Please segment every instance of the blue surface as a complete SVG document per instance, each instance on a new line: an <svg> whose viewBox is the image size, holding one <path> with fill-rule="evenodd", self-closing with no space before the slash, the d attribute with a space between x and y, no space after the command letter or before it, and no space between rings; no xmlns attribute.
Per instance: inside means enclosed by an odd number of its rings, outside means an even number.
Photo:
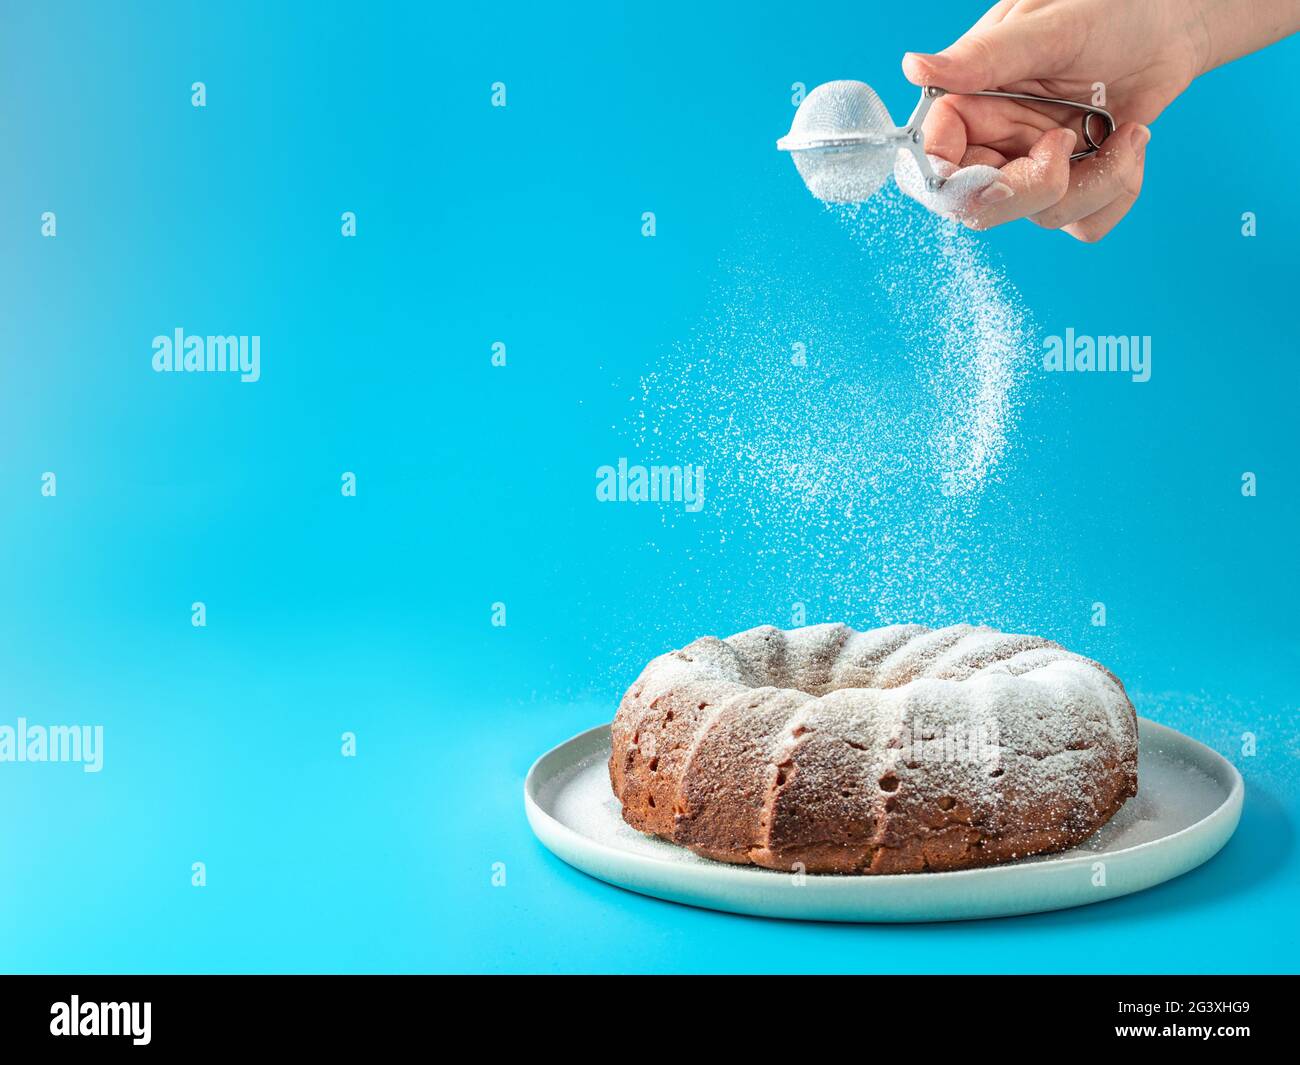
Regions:
<svg viewBox="0 0 1300 1065"><path fill-rule="evenodd" d="M625 429L637 381L710 315L709 296L756 247L784 247L810 271L843 260L844 233L813 204L772 142L789 124L791 82L864 77L903 115L915 96L896 71L904 49L937 49L964 28L969 6L942 2L896 14L858 3L828 6L830 21L804 26L787 4L587 6L570 14L511 5L483 15L431 5L85 4L5 4L0 61L6 297L0 320L0 720L105 726L105 768L0 763L0 969L24 971L1294 971L1296 967L1297 638L1294 267L1296 139L1231 137L1267 86L1292 81L1300 51L1293 40L1206 77L1155 124L1143 199L1115 235L1092 247L1021 224L980 237L1044 330L1152 335L1152 382L1032 375L1014 457L982 506L981 521L1022 565L1023 586L977 618L1052 636L1105 660L1127 683L1141 712L1222 750L1246 775L1247 803L1238 835L1209 866L1149 893L1075 911L956 926L846 928L787 924L693 910L624 893L569 870L535 843L524 820L520 783L538 753L611 714L637 663L701 634L786 620L789 596L755 580L743 549L692 553L714 528L594 502L592 470L630 452ZM262 379L255 384L150 371L152 337L176 329L262 336ZM803 585L811 622L844 613ZM40 213L57 211L58 238L40 237ZM488 106L494 80L508 83L508 108ZM358 212L358 238L339 237L344 210ZM1088 626L1093 600L1107 602L1109 626ZM1241 471L1259 474L1258 498L1241 497ZM790 545L790 586L800 585L801 544ZM495 340L508 343L508 368L488 365ZM358 497L340 496L341 472L358 473ZM1238 235L1246 210L1258 213L1259 237ZM357 758L339 756L343 731L357 732ZM644 210L658 213L658 237L639 235ZM42 472L58 473L58 497L40 496ZM207 83L208 107L190 107L193 81ZM207 603L207 628L190 625L192 601ZM508 626L490 625L493 602L507 602ZM192 862L206 862L207 887L191 887ZM850 622L875 619L867 594Z"/></svg>

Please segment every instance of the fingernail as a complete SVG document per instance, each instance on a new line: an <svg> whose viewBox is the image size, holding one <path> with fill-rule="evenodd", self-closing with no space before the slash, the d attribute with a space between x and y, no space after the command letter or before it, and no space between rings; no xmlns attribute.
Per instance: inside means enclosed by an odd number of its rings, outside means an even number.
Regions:
<svg viewBox="0 0 1300 1065"><path fill-rule="evenodd" d="M1145 147L1150 139L1150 132L1149 128L1143 125L1137 125L1131 133L1131 148L1136 153L1140 153Z"/></svg>
<svg viewBox="0 0 1300 1065"><path fill-rule="evenodd" d="M1075 130L1063 127L1063 132L1069 134L1069 143L1064 146L1065 150L1072 152L1077 144L1079 139L1078 135Z"/></svg>
<svg viewBox="0 0 1300 1065"><path fill-rule="evenodd" d="M1001 182L996 182L981 192L978 198L978 202L985 205L995 204L1005 200L1013 195L1013 191L1011 187Z"/></svg>
<svg viewBox="0 0 1300 1065"><path fill-rule="evenodd" d="M926 80L941 76L942 64L942 57L926 53L907 52L904 57L903 64L905 70L910 67L912 71L911 77L920 77Z"/></svg>

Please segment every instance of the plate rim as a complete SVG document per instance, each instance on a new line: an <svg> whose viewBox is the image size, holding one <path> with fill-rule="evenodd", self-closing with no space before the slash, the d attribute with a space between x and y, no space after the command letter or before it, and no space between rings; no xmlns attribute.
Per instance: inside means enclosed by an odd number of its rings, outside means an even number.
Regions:
<svg viewBox="0 0 1300 1065"><path fill-rule="evenodd" d="M1173 833L1117 850L1065 858L1049 858L1033 863L1015 862L966 869L921 873L872 874L806 874L827 892L873 883L925 883L939 877L951 883L963 878L977 880L1014 873L1022 875L1044 874L1098 861L1103 856L1133 855L1146 849L1154 849L1224 818L1239 818L1244 799L1244 777L1231 761L1197 739L1147 718L1138 717L1139 729L1156 729L1156 735L1170 735L1194 747L1200 755L1226 773L1229 783L1224 800L1205 816ZM605 722L582 731L553 746L535 759L525 776L523 786L526 814L535 836L556 856L585 874L601 878L554 851L538 825L578 846L648 870L668 870L693 882L728 881L737 884L754 884L757 878L789 876L788 872L753 866L703 860L702 864L680 864L667 859L621 849L584 835L553 816L539 802L536 795L539 772L544 763L568 747L582 744L609 732L612 724ZM1197 865L1216 854L1236 830L1234 825L1218 848Z"/></svg>

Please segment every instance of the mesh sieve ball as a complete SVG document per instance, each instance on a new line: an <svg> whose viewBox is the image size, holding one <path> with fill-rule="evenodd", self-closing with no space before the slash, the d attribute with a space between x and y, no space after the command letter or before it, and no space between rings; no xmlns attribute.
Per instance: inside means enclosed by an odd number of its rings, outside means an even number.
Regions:
<svg viewBox="0 0 1300 1065"><path fill-rule="evenodd" d="M847 203L864 201L880 189L892 173L899 144L897 130L883 102L870 86L858 81L842 80L821 84L806 96L797 110L789 133L781 143L789 148L800 176L814 196L826 202Z"/></svg>

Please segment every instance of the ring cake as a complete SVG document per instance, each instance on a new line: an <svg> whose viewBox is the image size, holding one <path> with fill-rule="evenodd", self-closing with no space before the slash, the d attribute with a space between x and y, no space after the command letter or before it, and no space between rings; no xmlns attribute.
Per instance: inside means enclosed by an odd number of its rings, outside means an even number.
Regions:
<svg viewBox="0 0 1300 1065"><path fill-rule="evenodd" d="M814 873L879 874L956 870L1068 849L1092 835L1137 791L1136 715L1121 682L1101 665L1039 637L1005 634L986 627L898 625L858 632L842 624L826 624L784 631L766 625L723 639L705 637L652 661L624 696L612 728L611 783L628 824L715 860Z"/></svg>

